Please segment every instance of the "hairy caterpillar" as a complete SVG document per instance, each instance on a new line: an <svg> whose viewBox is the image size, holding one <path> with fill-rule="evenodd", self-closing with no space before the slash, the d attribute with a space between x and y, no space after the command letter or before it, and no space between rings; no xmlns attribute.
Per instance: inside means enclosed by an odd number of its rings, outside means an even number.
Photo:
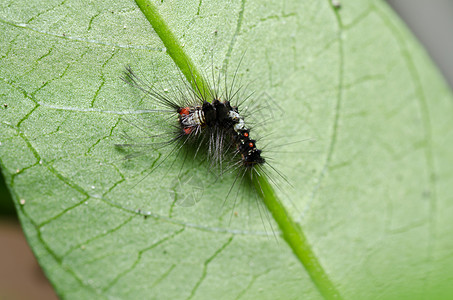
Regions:
<svg viewBox="0 0 453 300"><path fill-rule="evenodd" d="M194 87L182 78L183 86L173 86L177 93L170 93L166 90L158 88L134 72L131 67L127 66L121 79L131 86L143 92L157 109L149 111L163 114L165 120L169 120L170 133L160 134L158 128L152 128L159 133L152 137L158 137L159 142L146 143L142 145L133 143L116 144L120 147L144 146L148 148L158 148L171 146L165 157L150 170L149 174L169 157L173 153L184 148L190 148L194 156L202 153L210 165L210 170L215 169L220 171L220 175L227 172L236 172L236 177L223 201L226 201L234 186L243 186L246 181L251 190L256 189L251 183L254 176L269 175L269 171L274 171L282 178L286 180L275 168L271 166L263 155L263 151L257 145L259 139L254 138L253 124L257 121L263 123L268 116L263 116L263 107L258 108L257 103L252 103L250 108L244 105L253 94L245 94L243 86L236 87L237 68L230 84L225 83L220 84L221 74L216 78L212 75L211 85L205 93L196 83ZM260 104L268 104L262 96ZM270 170L264 167L270 165Z"/></svg>

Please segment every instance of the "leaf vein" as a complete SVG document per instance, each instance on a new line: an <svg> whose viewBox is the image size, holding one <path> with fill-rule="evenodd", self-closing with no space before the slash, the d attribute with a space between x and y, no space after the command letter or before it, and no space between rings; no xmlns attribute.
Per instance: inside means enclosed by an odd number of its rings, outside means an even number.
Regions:
<svg viewBox="0 0 453 300"><path fill-rule="evenodd" d="M235 236L230 236L230 238L205 261L203 265L202 275L196 283L189 296L187 299L188 300L192 299L195 295L195 294L199 287L207 276L207 270L208 266L212 260L214 260L232 241L234 237Z"/></svg>

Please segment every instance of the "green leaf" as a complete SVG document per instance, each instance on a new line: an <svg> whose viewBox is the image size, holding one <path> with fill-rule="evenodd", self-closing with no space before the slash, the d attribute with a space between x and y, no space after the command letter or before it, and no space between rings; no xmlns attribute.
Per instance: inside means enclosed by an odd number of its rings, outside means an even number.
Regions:
<svg viewBox="0 0 453 300"><path fill-rule="evenodd" d="M333 297L336 290L343 299L394 298L440 298L453 295L451 284L453 277L453 207L451 200L453 177L452 95L426 55L386 5L375 1L343 1L341 10L333 7L329 1L304 1L266 2L250 0L241 2L203 1L152 2L154 12L169 31L160 31L134 2L8 1L0 5L0 104L8 104L0 109L0 164L30 245L60 297L72 299L112 298L127 299L214 299L280 299ZM178 83L182 61L202 75L215 66L234 70L243 56L237 75L250 90L268 94L283 112L278 121L253 131L278 146L276 152L268 151L276 168L287 177L292 186L281 184L267 191L263 201L246 185L223 202L236 177L232 174L218 180L199 159L183 165L184 157L172 156L164 160L169 148L150 151L130 161L124 160L125 154L114 147L123 131L135 131L123 118L135 118L130 112L150 104L119 79L125 64L136 65L147 79L169 89ZM199 201L186 206L194 187L205 191ZM136 118L151 128L157 128L160 120L155 114L149 119ZM298 249L319 264L314 267L301 259ZM168 46L169 33L176 44ZM295 246L287 240L303 240ZM150 174L152 167L164 162ZM265 202L271 212L263 211ZM294 230L283 226L286 221Z"/></svg>

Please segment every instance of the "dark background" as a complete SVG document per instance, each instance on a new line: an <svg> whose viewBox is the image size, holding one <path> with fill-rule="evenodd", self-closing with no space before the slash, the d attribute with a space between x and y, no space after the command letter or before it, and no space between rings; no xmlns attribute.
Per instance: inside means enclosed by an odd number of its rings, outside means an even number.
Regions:
<svg viewBox="0 0 453 300"><path fill-rule="evenodd" d="M27 299L57 299L56 295L42 272L25 240L16 215L12 201L2 176L0 178L0 299L22 300ZM450 86L453 87L453 0L437 0L433 1L419 0L386 0L404 20L424 46L445 77Z"/></svg>

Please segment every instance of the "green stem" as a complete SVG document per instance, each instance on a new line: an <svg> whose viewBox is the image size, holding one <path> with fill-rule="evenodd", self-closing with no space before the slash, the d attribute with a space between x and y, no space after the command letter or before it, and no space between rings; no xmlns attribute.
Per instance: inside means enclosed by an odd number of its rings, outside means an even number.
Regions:
<svg viewBox="0 0 453 300"><path fill-rule="evenodd" d="M281 202L276 195L267 178L264 174L258 172L257 176L253 176L253 182L258 193L276 221L282 233L283 237L304 267L319 291L326 299L341 299L340 295L319 262L305 235L301 229L291 218ZM195 90L208 94L209 86L194 65L192 61L183 50L179 42L162 17L158 12L156 6L148 0L135 0L141 10L163 42L169 54Z"/></svg>
<svg viewBox="0 0 453 300"><path fill-rule="evenodd" d="M152 26L155 31L161 39L165 47L167 52L184 75L194 90L198 91L206 99L209 94L209 86L188 55L183 50L182 46L158 11L155 5L148 0L135 0L135 1L140 9Z"/></svg>
<svg viewBox="0 0 453 300"><path fill-rule="evenodd" d="M263 201L277 223L282 233L283 237L307 271L310 277L322 295L327 299L341 299L340 295L319 262L304 233L298 225L294 221L287 212L285 208L270 184L268 178L263 174L257 171L257 175L253 177L253 183Z"/></svg>

